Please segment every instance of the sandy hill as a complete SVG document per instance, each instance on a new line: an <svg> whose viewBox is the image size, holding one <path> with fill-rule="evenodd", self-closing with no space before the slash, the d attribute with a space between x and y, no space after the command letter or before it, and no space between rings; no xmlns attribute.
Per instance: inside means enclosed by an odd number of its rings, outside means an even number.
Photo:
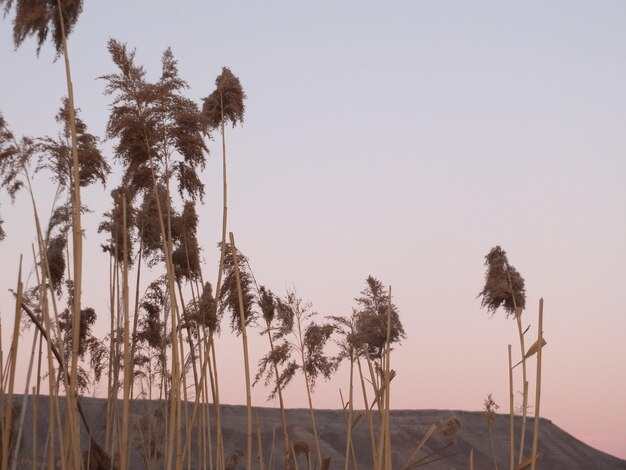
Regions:
<svg viewBox="0 0 626 470"><path fill-rule="evenodd" d="M494 469L486 418L483 412L435 410L397 410L392 412L392 443L394 468L400 469L433 422L441 425L411 462L431 463L411 468L444 469L467 469L469 452L473 449L476 470ZM540 419L540 450L542 458L536 467L541 470L609 470L626 469L626 462L588 446L546 419ZM132 421L131 438L132 454L131 469L136 470L147 468L146 459L148 449L165 450L164 418L164 402L137 400L131 404ZM346 421L341 410L318 410L316 414L323 456L331 458L331 469L343 469L346 440ZM38 403L36 443L33 447L34 416L32 399L28 402L19 451L18 468L32 468L32 453L35 446L39 461L45 448L47 434L49 401L47 397L40 397ZM246 407L223 405L221 409L225 450L233 468L245 468L245 459L235 457L244 451L246 446ZM282 437L279 410L271 408L254 408L259 417L265 468L269 470L270 458L275 469L284 469L282 455ZM310 445L313 468L316 461L314 439L311 431L309 410L293 409L286 412L290 436L294 441L304 441ZM104 399L82 398L81 403L96 443L104 444L104 427L107 403ZM354 447L359 469L372 469L372 457L367 422L364 415L358 422L353 431ZM492 430L499 469L509 469L508 415L497 415ZM198 469L202 467L197 448L201 438L198 426L191 430L191 465L184 468ZM454 418L458 419L460 426L452 442L444 436L445 423ZM532 434L533 419L528 419L527 439L529 453ZM259 468L257 457L257 436L255 427L254 441L254 467ZM164 463L156 456L151 468L164 468ZM82 435L85 451L89 448L87 434L83 428ZM299 468L306 469L305 456L299 457ZM516 417L515 427L518 435L522 419ZM190 415L194 406L188 405L187 411ZM121 402L117 402L118 410L121 416ZM16 401L21 402L23 396L17 396ZM208 408L212 417L214 409Z"/></svg>

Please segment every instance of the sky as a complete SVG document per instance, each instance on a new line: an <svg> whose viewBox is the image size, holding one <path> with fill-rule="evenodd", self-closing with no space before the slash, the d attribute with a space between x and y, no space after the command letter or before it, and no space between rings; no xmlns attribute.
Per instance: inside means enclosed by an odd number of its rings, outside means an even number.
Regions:
<svg viewBox="0 0 626 470"><path fill-rule="evenodd" d="M198 102L213 90L215 78L226 65L239 77L247 95L244 126L227 130L229 170L229 230L234 232L238 247L248 256L257 279L281 295L292 288L322 316L349 314L370 273L391 287L408 338L393 350L392 406L397 409L480 410L488 393L508 412L507 344L513 345L514 359L520 356L515 322L498 311L492 318L477 298L484 281L484 255L499 244L526 281L527 305L523 320L534 342L539 298L544 298L544 337L541 414L583 442L626 459L626 345L626 85L626 2L541 1L459 1L229 2L104 1L87 1L69 43L76 104L91 132L104 137L110 100L99 77L115 70L105 47L109 37L128 43L152 80L159 76L161 53L171 46L190 98ZM37 59L31 39L15 52L11 39L10 18L0 22L0 110L15 135L58 135L54 117L66 90L64 67L47 44ZM15 287L20 253L32 280L33 216L25 192L13 205L4 192L0 201L7 237L0 245L0 305L3 345L8 345L14 307L8 289ZM99 248L105 237L95 231L102 213L110 207L109 191L120 181L116 165L107 187L89 187L82 196L93 212L86 215L84 303L101 311L97 331L107 331L108 259ZM216 281L221 224L221 154L216 135L205 172L206 201L199 211L204 278ZM242 367L241 343L225 331L219 341L222 394L226 403L245 403L244 375L228 373ZM339 388L348 389L344 367L331 382L318 384L313 399L317 408L340 408ZM42 173L34 178L37 202L43 215L50 212L53 187ZM302 383L293 383L284 398L288 407L306 407ZM251 346L253 364L266 351L266 341L253 332ZM253 394L254 406L277 406L265 400L266 391L258 387ZM20 353L27 360L30 334L24 331ZM101 146L112 163L114 142L104 141Z"/></svg>

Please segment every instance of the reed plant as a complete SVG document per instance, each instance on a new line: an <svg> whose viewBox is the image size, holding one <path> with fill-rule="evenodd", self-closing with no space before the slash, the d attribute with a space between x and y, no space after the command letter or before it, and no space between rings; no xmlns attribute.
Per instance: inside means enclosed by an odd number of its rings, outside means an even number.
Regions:
<svg viewBox="0 0 626 470"><path fill-rule="evenodd" d="M516 320L521 352L521 360L512 366L511 345L508 350L509 364L509 394L510 398L509 425L510 456L508 465L511 470L523 467L527 461L525 440L528 405L529 383L527 379L526 360L537 354L536 404L536 415L534 424L532 448L529 464L534 468L538 455L537 447L539 416L537 409L539 405L541 382L541 352L546 343L542 332L543 298L540 302L539 315L539 328L537 340L526 350L525 343L525 335L530 327L523 329L522 322L522 315L526 302L525 282L522 276L509 262L506 253L500 246L495 246L485 257L486 274L483 290L478 294L481 298L481 306L486 308L493 315L500 307L504 310L507 318L513 316ZM523 385L522 400L522 419L517 464L515 464L514 403L513 369L522 364L522 381ZM493 415L495 405L490 395L485 402L485 408L488 418Z"/></svg>

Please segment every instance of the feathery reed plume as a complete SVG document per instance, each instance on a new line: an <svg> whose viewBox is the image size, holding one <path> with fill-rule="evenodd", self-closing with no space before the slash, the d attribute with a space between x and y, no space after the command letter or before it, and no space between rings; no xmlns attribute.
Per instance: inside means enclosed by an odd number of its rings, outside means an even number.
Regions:
<svg viewBox="0 0 626 470"><path fill-rule="evenodd" d="M385 345L387 341L387 312L389 301L389 292L378 279L369 275L366 281L366 288L361 292L361 296L355 299L358 305L355 321L355 330L356 340L365 346L365 350L368 356L374 360L378 373L382 372L383 355L385 351ZM395 344L406 337L396 305L391 304L391 328L389 342Z"/></svg>
<svg viewBox="0 0 626 470"><path fill-rule="evenodd" d="M74 185L69 99L63 98L62 105L54 119L63 127L57 138L45 137L38 140L38 163L35 171L48 170L51 175L51 180L58 184L63 189L69 191ZM78 160L79 183L81 187L86 187L96 182L100 182L104 186L111 169L98 147L100 139L87 131L87 126L78 116L80 109L74 111L75 119Z"/></svg>
<svg viewBox="0 0 626 470"><path fill-rule="evenodd" d="M2 176L2 186L5 186L3 170L4 162L12 159L13 155L18 151L14 144L14 139L13 135L9 129L5 120L1 112L0 113L0 176ZM3 220L0 216L0 242L6 237L6 233L3 228Z"/></svg>
<svg viewBox="0 0 626 470"><path fill-rule="evenodd" d="M166 281L162 277L151 283L146 291L140 304L144 314L139 322L136 337L136 342L142 349L142 358L140 370L144 371L148 379L148 391L152 394L154 381L159 380L159 392L161 396L164 390L168 387L171 377L167 370L167 349L171 342L171 337L168 332L166 309L167 305Z"/></svg>
<svg viewBox="0 0 626 470"><path fill-rule="evenodd" d="M245 321L245 325L249 325L255 316L253 310L254 300L252 275L249 271L247 257L233 247L231 243L227 243L224 250L225 256L223 266L223 283L222 288L219 294L219 307L218 311L220 318L227 309L231 314L230 320L231 330L237 334L241 334L243 330L243 326L240 320L240 307L242 310ZM239 278L239 285L241 289L241 305L240 302L239 289L237 281L237 270ZM237 265L235 265L235 255L236 253Z"/></svg>
<svg viewBox="0 0 626 470"><path fill-rule="evenodd" d="M103 218L98 226L98 233L104 233L108 234L108 238L105 244L100 245L104 252L109 253L120 265L123 261L124 226L122 201L125 199L127 203L126 217L128 226L126 234L128 249L128 257L127 262L131 268L134 262L133 251L133 246L136 239L134 234L133 227L137 226L136 217L137 210L133 209L129 189L123 186L119 186L111 191L111 196L113 203L112 208L103 214Z"/></svg>
<svg viewBox="0 0 626 470"><path fill-rule="evenodd" d="M195 209L195 204L191 201L187 201L184 205L183 209L180 215L172 215L171 223L172 237L174 245L172 256L177 280L185 279L191 282L200 278L200 250L197 235L198 221L199 221L197 213Z"/></svg>
<svg viewBox="0 0 626 470"><path fill-rule="evenodd" d="M485 276L485 284L483 290L478 294L481 298L481 306L486 308L493 315L498 308L502 307L506 313L507 317L515 314L516 308L524 309L526 297L524 280L520 274L514 267L509 264L505 251L501 247L495 246L485 257L485 265L487 269Z"/></svg>
<svg viewBox="0 0 626 470"><path fill-rule="evenodd" d="M26 168L28 168L30 161L35 155L37 148L35 141L29 137L24 137L18 142L1 113L0 114L0 187L6 191L10 198L11 202L15 202L16 195L26 184L27 177L26 172Z"/></svg>
<svg viewBox="0 0 626 470"><path fill-rule="evenodd" d="M153 191L152 170L156 172L157 183L167 185L166 180L172 176L176 178L180 195L194 201L203 198L204 189L197 172L205 167L207 149L203 139L204 121L198 106L191 100L181 95L188 85L178 75L177 65L170 48L164 52L162 60L162 73L159 81L155 83L147 82L145 69L135 63L135 50L128 50L127 45L111 38L108 42L108 51L119 72L99 77L106 81L105 94L114 96L110 115L107 125L107 137L117 140L114 157L122 163L124 169L122 181L129 193L128 201L132 200L135 194Z"/></svg>
<svg viewBox="0 0 626 470"><path fill-rule="evenodd" d="M228 67L223 67L220 75L216 78L215 83L216 89L208 96L204 99L203 112L206 127L210 129L214 129L220 126L224 122L229 122L234 126L239 123L242 123L245 110L244 100L246 99L246 95L241 85L239 78L235 76Z"/></svg>
<svg viewBox="0 0 626 470"><path fill-rule="evenodd" d="M83 360L86 354L92 351L97 351L99 347L99 340L93 335L92 330L97 318L96 311L92 308L84 308L81 312L80 324L79 326L80 330L78 335L79 343L76 349L79 360ZM71 356L74 349L73 344L74 339L71 306L71 301L67 307L59 314L59 326L63 336L64 353L66 358L66 363L70 363ZM78 375L78 383L79 391L84 392L89 384L89 379L88 372L83 367L79 366Z"/></svg>
<svg viewBox="0 0 626 470"><path fill-rule="evenodd" d="M64 37L71 33L82 10L82 0L0 0L0 6L4 6L5 14L10 11L15 2L16 12L13 24L13 40L16 47L20 46L28 36L36 36L38 55L51 30L53 44L59 56L63 50Z"/></svg>

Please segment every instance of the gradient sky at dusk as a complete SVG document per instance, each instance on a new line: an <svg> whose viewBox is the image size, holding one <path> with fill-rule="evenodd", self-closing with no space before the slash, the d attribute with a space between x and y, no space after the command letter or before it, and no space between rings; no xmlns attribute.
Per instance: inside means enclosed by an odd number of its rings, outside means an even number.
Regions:
<svg viewBox="0 0 626 470"><path fill-rule="evenodd" d="M87 1L70 41L76 104L91 132L103 136L111 98L103 96L104 82L95 78L115 70L105 47L109 36L128 43L153 80L159 76L162 50L171 45L190 97L198 101L211 92L222 66L228 66L240 79L248 96L244 126L227 131L229 158L229 225L260 282L282 294L291 286L322 315L349 314L369 273L391 286L408 337L391 357L398 374L391 392L393 408L481 409L488 393L508 412L507 343L519 357L515 323L499 312L491 319L476 297L483 284L485 254L498 243L525 278L528 297L524 321L534 342L539 298L545 298L542 415L585 442L626 459L626 45L626 2L541 1L456 1L233 2ZM37 60L32 40L15 53L8 19L0 22L0 109L16 135L57 135L54 116L66 91L63 65L47 45ZM27 194L20 194L15 205L2 193L0 210L9 236L0 246L0 305L5 353L7 348L14 307L7 289L15 287L19 254L24 253L26 273L32 268L31 244L36 238ZM87 236L83 303L102 311L99 323L102 333L108 324L108 259L99 249L104 237L95 233L100 216L110 205L109 193L121 176L115 171L107 188L91 187L82 196L94 213L85 216ZM216 278L221 218L221 163L216 139L204 176L208 194L200 213L205 278ZM243 375L240 342L223 333L219 341L224 402L245 403ZM338 387L347 388L344 370L335 381L320 384L313 399L318 408L340 407ZM42 174L34 182L41 213L48 214L53 189ZM287 407L307 406L301 383L295 382L286 395ZM256 338L251 345L255 362L266 347L265 339ZM254 405L266 405L264 390L254 392ZM111 157L112 141L102 145Z"/></svg>

